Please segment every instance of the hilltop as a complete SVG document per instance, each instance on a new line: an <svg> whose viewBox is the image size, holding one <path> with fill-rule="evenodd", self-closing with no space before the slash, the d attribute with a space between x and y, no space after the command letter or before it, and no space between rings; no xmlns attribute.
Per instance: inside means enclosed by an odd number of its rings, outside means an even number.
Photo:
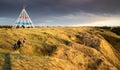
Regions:
<svg viewBox="0 0 120 70"><path fill-rule="evenodd" d="M120 70L120 48L119 50L120 44L119 46L120 40L120 36L118 33L119 31L113 30L101 28L87 27L42 27L38 28L0 28L0 70L8 70L6 69L13 70ZM23 40L21 39L25 38L27 39L26 44L19 49L15 50L12 48L15 43L16 43L18 39Z"/></svg>

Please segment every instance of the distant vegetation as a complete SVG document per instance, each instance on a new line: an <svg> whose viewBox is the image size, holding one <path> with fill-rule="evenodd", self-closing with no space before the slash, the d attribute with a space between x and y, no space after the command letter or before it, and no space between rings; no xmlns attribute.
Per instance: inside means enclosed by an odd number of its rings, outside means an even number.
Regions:
<svg viewBox="0 0 120 70"><path fill-rule="evenodd" d="M12 28L14 26L10 25L1 25L0 28Z"/></svg>
<svg viewBox="0 0 120 70"><path fill-rule="evenodd" d="M111 31L119 35L120 35L120 26L119 28L115 28L111 29Z"/></svg>
<svg viewBox="0 0 120 70"><path fill-rule="evenodd" d="M109 30L117 34L118 35L120 35L120 27L109 27L106 26L102 27L98 27L104 29Z"/></svg>

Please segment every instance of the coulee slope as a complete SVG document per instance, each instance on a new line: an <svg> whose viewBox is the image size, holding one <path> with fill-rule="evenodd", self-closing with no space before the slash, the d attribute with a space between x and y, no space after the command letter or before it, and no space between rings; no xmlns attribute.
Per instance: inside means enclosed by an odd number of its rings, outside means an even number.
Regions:
<svg viewBox="0 0 120 70"><path fill-rule="evenodd" d="M10 69L11 70L120 70L120 48L119 50L120 44L119 46L120 40L120 36L114 33L109 30L101 29L102 28L83 27L42 27L40 28L27 28L23 29L21 28L17 29L11 28L1 28L0 31L0 70ZM27 39L26 44L19 49L14 51L12 47L14 43L15 44L18 39L22 39L25 38Z"/></svg>

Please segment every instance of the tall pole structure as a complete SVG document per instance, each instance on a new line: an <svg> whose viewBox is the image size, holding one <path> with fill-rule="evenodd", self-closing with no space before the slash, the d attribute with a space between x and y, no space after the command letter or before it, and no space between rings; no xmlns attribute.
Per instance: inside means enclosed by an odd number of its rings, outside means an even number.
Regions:
<svg viewBox="0 0 120 70"><path fill-rule="evenodd" d="M33 23L28 14L29 13L27 13L25 8L23 8L16 22L16 27L27 27L31 28L34 27Z"/></svg>

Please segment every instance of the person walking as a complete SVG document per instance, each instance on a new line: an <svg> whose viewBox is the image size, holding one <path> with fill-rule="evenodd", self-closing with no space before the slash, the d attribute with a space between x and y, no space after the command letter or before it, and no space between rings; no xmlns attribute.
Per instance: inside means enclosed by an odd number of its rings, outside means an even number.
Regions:
<svg viewBox="0 0 120 70"><path fill-rule="evenodd" d="M26 38L23 39L23 44L27 43L26 42Z"/></svg>
<svg viewBox="0 0 120 70"><path fill-rule="evenodd" d="M23 42L23 46L25 46L26 40L28 39L24 38L22 42Z"/></svg>
<svg viewBox="0 0 120 70"><path fill-rule="evenodd" d="M17 42L18 48L20 48L22 43L20 40L20 38Z"/></svg>
<svg viewBox="0 0 120 70"><path fill-rule="evenodd" d="M16 42L13 46L13 49L16 50L17 49L17 45Z"/></svg>

